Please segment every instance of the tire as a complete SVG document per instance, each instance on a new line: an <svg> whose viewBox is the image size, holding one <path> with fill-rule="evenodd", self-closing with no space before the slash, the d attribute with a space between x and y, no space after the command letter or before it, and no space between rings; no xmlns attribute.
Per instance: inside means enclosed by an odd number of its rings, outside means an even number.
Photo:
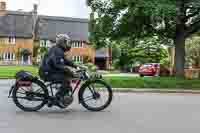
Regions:
<svg viewBox="0 0 200 133"><path fill-rule="evenodd" d="M88 82L84 85L83 86L80 90L79 94L79 98L80 102L84 108L85 107L87 110L92 111L101 111L108 107L111 103L113 97L113 93L111 87L105 82L101 80L97 80L89 82ZM85 91L88 90L89 90L88 87L93 84L95 83L100 84L104 86L107 90L108 94L108 99L102 106L98 107L92 107L87 104L84 100L84 96L83 96Z"/></svg>
<svg viewBox="0 0 200 133"><path fill-rule="evenodd" d="M17 107L24 111L28 112L32 112L40 110L47 102L46 98L45 97L43 98L45 99L41 100L41 104L37 105L39 106L33 107L26 107L20 103L18 97L17 98L18 89L19 91L20 87L16 86L13 91L12 93L13 101ZM41 88L44 93L45 96L49 96L48 95L48 91L42 82L38 80L34 80L36 81L32 81L32 85L33 83L37 85Z"/></svg>
<svg viewBox="0 0 200 133"><path fill-rule="evenodd" d="M144 77L144 75L142 74L140 74L140 77Z"/></svg>

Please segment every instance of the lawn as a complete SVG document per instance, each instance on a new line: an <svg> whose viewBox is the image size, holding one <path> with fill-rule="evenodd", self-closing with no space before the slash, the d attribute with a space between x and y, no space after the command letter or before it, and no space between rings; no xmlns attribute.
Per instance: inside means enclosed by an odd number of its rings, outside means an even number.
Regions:
<svg viewBox="0 0 200 133"><path fill-rule="evenodd" d="M38 71L38 68L33 66L0 66L0 78L14 78L14 77L16 73L17 72L21 70L25 70L30 72L34 75L37 75Z"/></svg>
<svg viewBox="0 0 200 133"><path fill-rule="evenodd" d="M179 78L165 77L147 77L143 78L137 77L105 77L105 79L108 83L112 85L113 88L147 88L170 89L200 89L200 80L196 79L196 80L183 79Z"/></svg>
<svg viewBox="0 0 200 133"><path fill-rule="evenodd" d="M114 88L139 88L137 89L144 88L156 88L161 89L159 88L170 89L200 89L200 80L196 79L196 80L183 79L179 78L167 77L144 77L144 78L128 76L124 76L118 75L120 76L105 76L104 79ZM8 78L14 78L15 73L21 70L25 70L30 72L34 74L32 75L38 75L38 68L33 66L0 66L0 77L1 79Z"/></svg>

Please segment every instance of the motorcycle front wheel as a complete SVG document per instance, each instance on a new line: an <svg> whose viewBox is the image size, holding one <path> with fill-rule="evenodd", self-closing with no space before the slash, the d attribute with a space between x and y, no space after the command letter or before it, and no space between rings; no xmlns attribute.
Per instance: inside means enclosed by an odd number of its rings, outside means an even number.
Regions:
<svg viewBox="0 0 200 133"><path fill-rule="evenodd" d="M94 80L96 81L91 81L86 83L81 89L79 94L80 102L85 108L91 111L101 111L108 107L111 103L113 95L112 89L111 88L107 83L102 80Z"/></svg>

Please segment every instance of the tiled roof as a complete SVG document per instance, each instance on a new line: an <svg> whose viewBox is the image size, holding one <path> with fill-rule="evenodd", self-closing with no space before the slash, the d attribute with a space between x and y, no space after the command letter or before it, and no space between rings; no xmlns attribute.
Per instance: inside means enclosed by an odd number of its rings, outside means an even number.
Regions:
<svg viewBox="0 0 200 133"><path fill-rule="evenodd" d="M88 41L88 21L87 19L71 18L63 17L45 16L39 16L39 19L38 36L41 39L55 39L57 33L58 34L68 34L71 38L73 40L79 40Z"/></svg>
<svg viewBox="0 0 200 133"><path fill-rule="evenodd" d="M2 16L1 14L0 19L0 36L8 36L25 37L32 37L32 26L33 20L32 22L32 17L31 13L25 12L21 12L15 11L17 12L11 11L7 11L5 15Z"/></svg>
<svg viewBox="0 0 200 133"><path fill-rule="evenodd" d="M69 34L69 35L72 39L73 40L77 40L88 41L88 24L89 20L87 19L73 18L65 17L47 16L39 15L38 18L38 22L36 26L37 29L36 36L39 39L45 39L54 40L56 36L56 34L60 33L65 34L63 33ZM0 36L7 36L26 37L32 37L32 36L34 21L33 17L32 12L14 11L6 11L6 13L4 16L0 16Z"/></svg>

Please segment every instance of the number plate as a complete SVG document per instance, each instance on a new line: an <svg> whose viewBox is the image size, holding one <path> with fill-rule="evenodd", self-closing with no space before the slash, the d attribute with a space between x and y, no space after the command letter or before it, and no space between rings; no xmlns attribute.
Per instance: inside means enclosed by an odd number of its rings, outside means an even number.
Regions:
<svg viewBox="0 0 200 133"><path fill-rule="evenodd" d="M20 86L31 86L32 84L32 82L30 81L17 81L17 84Z"/></svg>

